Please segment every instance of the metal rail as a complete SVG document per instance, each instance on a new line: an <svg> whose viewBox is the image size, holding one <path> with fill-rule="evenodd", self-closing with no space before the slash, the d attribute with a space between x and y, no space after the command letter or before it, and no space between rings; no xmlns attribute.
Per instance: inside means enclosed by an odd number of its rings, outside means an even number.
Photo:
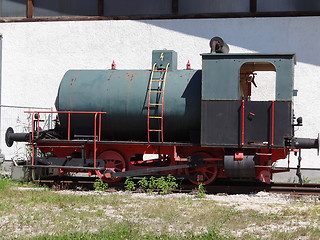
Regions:
<svg viewBox="0 0 320 240"><path fill-rule="evenodd" d="M278 193L286 193L300 195L319 195L320 197L320 184L305 183L301 185L297 183L275 183L270 186L269 192Z"/></svg>

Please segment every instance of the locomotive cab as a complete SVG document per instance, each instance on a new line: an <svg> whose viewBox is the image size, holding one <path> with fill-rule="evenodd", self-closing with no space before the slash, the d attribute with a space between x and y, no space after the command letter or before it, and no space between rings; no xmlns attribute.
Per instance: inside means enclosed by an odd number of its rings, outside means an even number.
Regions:
<svg viewBox="0 0 320 240"><path fill-rule="evenodd" d="M233 147L273 147L284 148L286 137L293 136L292 125L292 107L293 85L293 75L295 60L295 54L202 54L203 68L202 80L201 115L201 144L206 146L219 145ZM255 85L255 71L276 71L275 88L275 99L267 101L251 101L251 91L252 85Z"/></svg>

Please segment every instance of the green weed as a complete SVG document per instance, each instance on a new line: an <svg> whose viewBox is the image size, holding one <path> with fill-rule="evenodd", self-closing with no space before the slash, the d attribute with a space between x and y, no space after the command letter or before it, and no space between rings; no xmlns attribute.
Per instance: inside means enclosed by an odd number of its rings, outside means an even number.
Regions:
<svg viewBox="0 0 320 240"><path fill-rule="evenodd" d="M302 176L302 182L305 183L310 183L311 181L312 180L307 177Z"/></svg>
<svg viewBox="0 0 320 240"><path fill-rule="evenodd" d="M169 175L165 177L164 176L157 178L153 177L153 176L148 179L145 177L138 181L138 184L140 188L144 189L147 193L151 193L155 191L157 191L161 194L167 194L172 191L178 188L178 184L175 177L171 175Z"/></svg>
<svg viewBox="0 0 320 240"><path fill-rule="evenodd" d="M96 181L94 183L93 188L94 186L95 191L101 191L105 192L108 188L108 184L104 182L99 178L100 179L96 179Z"/></svg>
<svg viewBox="0 0 320 240"><path fill-rule="evenodd" d="M206 197L205 188L203 184L201 182L198 186L198 190L197 197L200 198L205 198Z"/></svg>
<svg viewBox="0 0 320 240"><path fill-rule="evenodd" d="M143 189L148 189L149 187L149 183L146 177L143 177L142 179L138 181L138 186L142 188Z"/></svg>
<svg viewBox="0 0 320 240"><path fill-rule="evenodd" d="M134 181L133 181L131 177L127 177L125 181L125 187L126 191L132 191L136 190L136 185Z"/></svg>

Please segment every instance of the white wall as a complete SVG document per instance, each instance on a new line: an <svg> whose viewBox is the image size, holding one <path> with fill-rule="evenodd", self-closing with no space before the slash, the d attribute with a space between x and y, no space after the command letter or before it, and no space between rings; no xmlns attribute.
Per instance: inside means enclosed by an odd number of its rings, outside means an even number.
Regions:
<svg viewBox="0 0 320 240"><path fill-rule="evenodd" d="M267 53L284 52L295 52L297 56L297 62L295 74L295 88L299 90L298 95L295 99L295 115L304 117L304 125L296 132L296 136L315 138L320 130L320 110L319 105L320 79L320 46L317 42L320 38L319 17L300 17L298 18L257 18L223 19L167 20L121 21L48 22L22 23L0 23L0 31L3 35L2 105L11 105L41 107L53 107L59 83L64 73L69 69L103 69L110 68L111 63L114 59L119 69L151 69L151 50L156 49L172 49L178 52L178 68L185 68L186 61L190 60L193 68L201 68L201 59L200 54L209 51L209 39L216 35L224 38L234 53L257 52ZM6 148L4 142L4 133L8 126L17 126L17 118L22 119L20 111L11 110L10 113L2 108L1 144L4 154L10 159L17 151L18 147L14 150ZM303 167L313 167L320 168L320 157L316 156L316 150L305 150L303 157ZM292 166L296 166L296 161L292 160ZM3 119L10 116L10 119Z"/></svg>

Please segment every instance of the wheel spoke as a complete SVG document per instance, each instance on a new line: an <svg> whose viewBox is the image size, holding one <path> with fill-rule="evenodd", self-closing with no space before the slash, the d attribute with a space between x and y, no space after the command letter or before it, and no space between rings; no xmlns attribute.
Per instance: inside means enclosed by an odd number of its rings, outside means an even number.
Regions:
<svg viewBox="0 0 320 240"><path fill-rule="evenodd" d="M194 184L198 184L200 183L205 184L209 184L213 181L214 181L217 175L218 171L218 167L216 166L212 166L213 163L214 165L214 162L210 161L205 161L205 159L211 158L213 157L209 154L204 152L197 152L190 156L190 157L195 159L196 163L204 164L203 165L203 167L201 167L193 169L187 169L186 172L187 175L193 176L189 178L189 181ZM202 175L203 176L203 180L199 182L195 177L193 177L198 175ZM206 167L205 165L207 165L210 164L211 166Z"/></svg>
<svg viewBox="0 0 320 240"><path fill-rule="evenodd" d="M214 175L216 171L215 169L209 170L209 168L207 168L206 171L208 173L210 173Z"/></svg>
<svg viewBox="0 0 320 240"><path fill-rule="evenodd" d="M203 174L206 180L210 179L209 178L207 174L207 172L203 172Z"/></svg>
<svg viewBox="0 0 320 240"><path fill-rule="evenodd" d="M99 155L98 159L103 159L105 162L105 169L109 169L115 172L124 172L126 169L126 165L125 160L121 154L115 151L109 150L104 152L103 152ZM104 170L101 171L97 170L96 173L103 181L108 182L110 183L119 181L122 178L118 177L113 179L108 179L103 175L104 171Z"/></svg>

